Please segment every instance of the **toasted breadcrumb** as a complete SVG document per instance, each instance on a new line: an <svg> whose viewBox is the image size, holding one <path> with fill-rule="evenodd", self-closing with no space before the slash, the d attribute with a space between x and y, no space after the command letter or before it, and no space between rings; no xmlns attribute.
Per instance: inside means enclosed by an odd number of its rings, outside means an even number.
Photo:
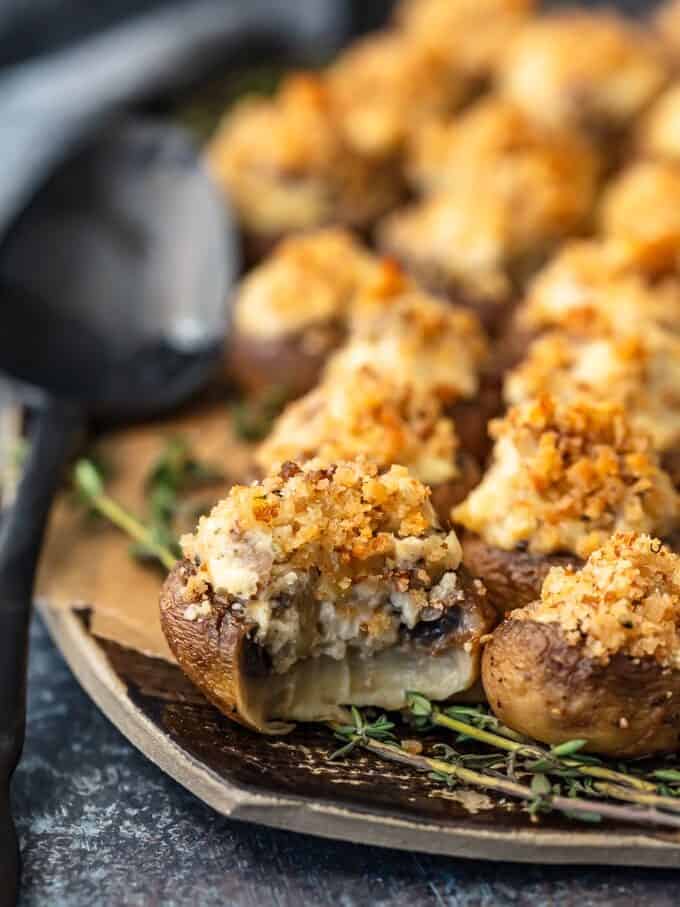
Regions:
<svg viewBox="0 0 680 907"><path fill-rule="evenodd" d="M636 134L638 148L644 153L659 158L680 162L680 84L674 82L654 103L637 127Z"/></svg>
<svg viewBox="0 0 680 907"><path fill-rule="evenodd" d="M680 668L680 558L655 538L630 532L617 534L591 555L582 569L575 571L559 567L552 568L544 581L540 600L512 613L512 619L559 624L568 644L582 646L587 656L605 664L615 655L621 653L633 658L654 658L663 668Z"/></svg>
<svg viewBox="0 0 680 907"><path fill-rule="evenodd" d="M256 337L270 338L286 336L307 329L346 321L351 301L359 286L379 269L378 259L360 245L350 232L338 228L327 228L287 238L279 243L271 255L247 275L238 287L233 304L235 329L240 333Z"/></svg>
<svg viewBox="0 0 680 907"><path fill-rule="evenodd" d="M680 332L680 281L676 274L662 275L655 269L658 262L649 260L635 245L624 241L595 239L570 241L560 251L535 277L528 290L527 297L517 313L518 324L531 331L559 328L578 333L632 333L638 331L648 322Z"/></svg>
<svg viewBox="0 0 680 907"><path fill-rule="evenodd" d="M509 551L524 543L532 553L542 554L569 551L584 559L618 529L666 536L680 524L680 502L669 477L662 469L647 437L633 432L621 408L613 404L595 403L583 398L567 407L546 395L511 409L506 417L490 423L495 443L493 462L482 482L454 512L455 520L484 539L489 544Z"/></svg>
<svg viewBox="0 0 680 907"><path fill-rule="evenodd" d="M389 214L379 225L379 241L382 248L408 264L420 278L429 283L440 284L450 291L458 290L472 300L505 301L511 295L517 278L538 265L557 241L581 229L593 206L597 179L596 159L590 153L580 154L573 150L569 155L529 155L516 167L506 158L507 165L479 171L471 168L469 178L454 180L452 185L434 192L423 200Z"/></svg>
<svg viewBox="0 0 680 907"><path fill-rule="evenodd" d="M300 400L288 406L276 423L271 434L256 452L256 462L265 471L286 460L303 460L317 458L326 463L355 459L364 456L383 468L395 463L408 466L414 476L427 484L434 485L456 478L460 473L456 462L459 445L453 422L444 415L442 402L436 395L425 392L407 383L395 383L387 376L382 376L366 365L345 376L345 380L327 381Z"/></svg>
<svg viewBox="0 0 680 907"><path fill-rule="evenodd" d="M477 317L469 311L449 304L416 288L395 265L386 261L375 280L363 286L354 300L351 312L349 343L328 360L325 376L327 382L347 380L345 376L366 365L386 380L434 394L446 401L475 396L479 386L479 374L488 357L488 345L485 333Z"/></svg>
<svg viewBox="0 0 680 907"><path fill-rule="evenodd" d="M404 29L412 40L443 48L447 54L463 71L479 78L489 77L499 66L505 47L512 36L526 20L536 5L534 0L403 0L398 5L394 18L396 25Z"/></svg>
<svg viewBox="0 0 680 907"><path fill-rule="evenodd" d="M504 396L508 404L515 404L547 392L566 403L584 395L590 395L595 401L609 401L619 404L625 411L634 431L649 434L657 451L665 451L680 442L680 336L648 324L644 332L614 336L605 335L592 337L553 332L534 341L530 346L525 360L505 377Z"/></svg>
<svg viewBox="0 0 680 907"><path fill-rule="evenodd" d="M332 222L362 225L394 203L400 188L395 182L395 175L383 162L370 159L348 144L332 97L322 76L309 73L288 77L273 98L246 97L226 114L207 150L207 162L214 177L225 189L247 228L259 233L274 235L286 231L311 228Z"/></svg>
<svg viewBox="0 0 680 907"><path fill-rule="evenodd" d="M607 235L635 243L638 247L648 250L648 257L677 268L680 255L680 163L652 160L635 162L625 169L609 185L602 197L599 217L603 232Z"/></svg>
<svg viewBox="0 0 680 907"><path fill-rule="evenodd" d="M534 185L544 192L551 187L557 203L567 212L570 204L580 210L583 205L578 187L581 182L591 190L599 167L597 154L588 142L575 130L547 126L509 100L494 96L490 96L477 102L451 121L435 120L426 123L413 140L407 164L412 181L420 190L450 189L460 185L478 185L488 191L496 185L502 192L513 186ZM560 187L560 176L570 186Z"/></svg>
<svg viewBox="0 0 680 907"><path fill-rule="evenodd" d="M428 43L415 41L395 30L385 30L354 42L338 56L327 72L328 86L348 143L363 154L382 157L398 152L409 135L413 134L426 119L455 110L467 94L467 85L460 69L444 50Z"/></svg>
<svg viewBox="0 0 680 907"><path fill-rule="evenodd" d="M344 658L348 645L366 655L396 644L401 625L411 628L420 620L436 620L453 601L462 599L456 573L461 561L461 548L455 533L440 530L429 500L429 490L399 465L380 475L375 465L345 462L330 466L314 460L301 466L289 461L258 484L234 487L209 515L201 519L195 534L182 537L182 550L200 576L221 599L245 608L245 617L257 627L257 639L271 655L275 671L285 671L299 658L324 654L334 658ZM470 615L471 622L482 617Z"/></svg>
<svg viewBox="0 0 680 907"><path fill-rule="evenodd" d="M501 90L533 115L555 124L581 126L598 132L624 125L647 105L662 87L667 77L667 69L659 46L648 33L615 13L572 10L545 15L531 20L510 43L501 77Z"/></svg>

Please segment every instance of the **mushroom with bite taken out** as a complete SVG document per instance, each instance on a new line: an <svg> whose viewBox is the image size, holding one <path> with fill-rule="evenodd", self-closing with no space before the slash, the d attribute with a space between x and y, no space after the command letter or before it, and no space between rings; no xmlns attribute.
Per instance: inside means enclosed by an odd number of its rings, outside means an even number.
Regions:
<svg viewBox="0 0 680 907"><path fill-rule="evenodd" d="M479 485L453 512L454 521L466 529L462 540L465 565L486 584L491 603L502 613L526 605L538 597L544 579L552 566L576 567L617 530L644 532L671 538L680 523L680 502L669 476L660 466L648 436L633 430L621 407L584 398L565 405L546 395L511 409L505 418L492 423L491 432L496 441L491 465Z"/></svg>
<svg viewBox="0 0 680 907"><path fill-rule="evenodd" d="M432 700L446 700L471 687L479 677L480 638L491 628L493 617L483 586L461 566L461 549L455 534L439 529L426 487L399 465L380 475L376 467L349 462L328 466L311 461L300 466L289 462L258 484L232 487L227 498L201 519L195 534L181 539L185 557L170 574L161 594L161 621L164 632L182 670L226 716L260 732L272 734L289 731L295 722L346 718L346 705L404 708L408 690L417 690Z"/></svg>
<svg viewBox="0 0 680 907"><path fill-rule="evenodd" d="M552 746L573 739L586 740L585 751L613 757L631 758L680 750L680 557L649 536L618 532L600 549L592 553L581 569L554 567L546 577L539 600L513 613L494 631L485 648L483 658L483 684L492 710L506 726Z"/></svg>

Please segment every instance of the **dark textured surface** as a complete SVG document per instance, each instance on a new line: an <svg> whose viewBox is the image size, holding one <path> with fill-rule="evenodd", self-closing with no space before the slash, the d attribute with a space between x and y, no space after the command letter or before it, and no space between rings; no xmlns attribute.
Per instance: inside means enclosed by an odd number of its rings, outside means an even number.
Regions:
<svg viewBox="0 0 680 907"><path fill-rule="evenodd" d="M25 755L14 782L14 802L24 854L23 906L75 907L81 905L231 905L341 905L450 905L456 907L503 907L507 905L651 905L664 907L677 904L680 879L673 871L514 866L413 855L332 842L235 823L219 817L150 764L125 741L81 691L40 625L34 626L32 641L28 738Z"/></svg>

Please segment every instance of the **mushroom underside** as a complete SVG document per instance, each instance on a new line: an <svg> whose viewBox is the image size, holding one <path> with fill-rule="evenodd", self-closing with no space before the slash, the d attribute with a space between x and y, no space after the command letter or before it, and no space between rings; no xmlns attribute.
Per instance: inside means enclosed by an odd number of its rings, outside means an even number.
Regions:
<svg viewBox="0 0 680 907"><path fill-rule="evenodd" d="M168 576L161 598L161 621L166 637L181 668L211 702L230 718L260 732L274 734L290 731L294 721L347 720L347 706L374 706L388 710L402 709L407 703L407 692L414 690L435 701L446 700L472 687L479 678L479 636L491 626L490 612L477 585L466 576L463 594L474 599L470 609L457 598L438 620L418 623L412 630L402 627L398 643L368 656L349 648L344 658L338 659L325 655L301 658L281 674L273 671L270 655L255 641L256 626L208 593L200 599L186 595L187 581L193 567L184 561ZM210 614L187 620L187 609L201 601L210 601Z"/></svg>

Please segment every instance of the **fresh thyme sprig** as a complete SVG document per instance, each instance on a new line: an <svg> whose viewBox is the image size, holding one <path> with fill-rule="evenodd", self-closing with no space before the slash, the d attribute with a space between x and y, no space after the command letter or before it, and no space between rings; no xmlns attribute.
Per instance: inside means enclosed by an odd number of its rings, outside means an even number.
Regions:
<svg viewBox="0 0 680 907"><path fill-rule="evenodd" d="M572 740L546 750L532 741L518 740L507 736L507 730L491 715L480 708L474 709L463 706L453 706L441 709L419 694L411 692L408 697L409 708L417 723L426 718L430 725L443 727L456 732L460 741L470 739L506 752L515 757L509 761L509 768L516 772L518 756L522 758L522 768L529 773L545 773L567 779L579 775L611 782L643 792L660 794L656 781L644 778L629 771L623 772L608 768L599 759L579 753L587 741L581 740Z"/></svg>
<svg viewBox="0 0 680 907"><path fill-rule="evenodd" d="M536 775L531 785L522 784L496 773L479 771L467 767L462 759L443 759L410 753L393 742L385 742L364 733L357 725L353 733L344 731L349 743L365 749L386 760L407 766L419 772L426 773L433 779L450 785L458 783L496 792L524 801L530 814L534 816L552 810L582 821L598 822L605 817L623 822L680 829L680 817L660 810L652 806L625 806L574 796L566 796L556 791L545 775ZM338 734L338 725L332 724L333 731Z"/></svg>
<svg viewBox="0 0 680 907"><path fill-rule="evenodd" d="M77 461L73 473L73 483L82 500L92 509L106 518L128 535L137 543L146 547L169 571L176 564L176 558L172 551L158 541L151 528L145 524L116 501L105 493L103 476L92 460L84 458Z"/></svg>
<svg viewBox="0 0 680 907"><path fill-rule="evenodd" d="M150 470L145 481L145 493L149 512L148 521L149 529L156 544L171 551L176 558L181 556L175 526L175 520L181 508L181 495L200 487L222 481L224 477L221 472L211 465L197 460L185 438L173 437L168 439L164 448ZM156 557L154 549L138 542L132 549L134 556L144 559Z"/></svg>
<svg viewBox="0 0 680 907"><path fill-rule="evenodd" d="M181 508L181 495L200 486L222 481L223 477L216 469L200 461L193 455L187 442L181 438L170 438L145 479L145 493L149 514L146 520L139 518L105 492L106 476L101 464L93 458L83 458L77 461L73 473L73 485L79 499L90 509L106 518L133 539L131 553L142 560L155 559L171 570L180 555L175 528L175 519Z"/></svg>
<svg viewBox="0 0 680 907"><path fill-rule="evenodd" d="M387 716L383 714L373 721L368 721L355 706L351 706L351 713L354 724L345 725L337 724L332 727L336 737L345 743L329 756L330 760L340 759L349 754L365 740L374 740L386 742L395 740L393 733L394 723L388 720Z"/></svg>

